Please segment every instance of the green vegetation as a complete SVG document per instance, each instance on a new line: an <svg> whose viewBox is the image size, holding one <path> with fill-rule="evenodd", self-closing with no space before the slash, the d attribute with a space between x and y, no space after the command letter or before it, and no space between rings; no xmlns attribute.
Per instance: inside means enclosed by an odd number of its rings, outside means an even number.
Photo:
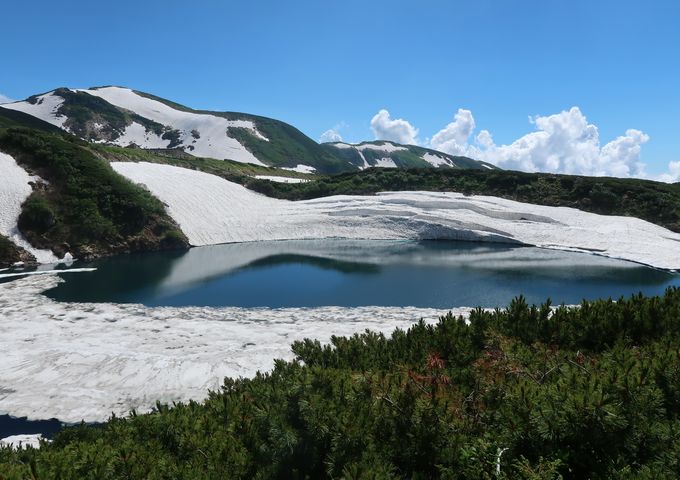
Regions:
<svg viewBox="0 0 680 480"><path fill-rule="evenodd" d="M339 194L372 194L382 191L406 190L449 191L459 192L469 195L487 195L540 205L572 207L599 214L638 217L680 233L680 184L669 184L645 180L604 177L590 177L495 170L453 169L385 169L375 168L359 172L346 173L329 177L324 177L312 182L296 184L277 184L254 179L247 180L246 186L256 191L279 198L294 200L307 199Z"/></svg>
<svg viewBox="0 0 680 480"><path fill-rule="evenodd" d="M107 145L94 144L89 148L98 155L110 161L121 161L146 162L166 164L201 171L222 177L228 180L243 184L248 182L252 176L259 175L281 176L295 178L316 179L316 175L303 174L293 171L227 160L219 160L208 158L195 157L179 150L160 149L156 150L148 150L136 148L126 148Z"/></svg>
<svg viewBox="0 0 680 480"><path fill-rule="evenodd" d="M52 249L58 252L71 250L79 259L111 253L184 247L188 244L186 239L166 213L163 204L141 187L135 185L114 172L106 161L93 154L86 143L66 135L56 135L23 128L0 129L0 149L12 155L21 165L48 182L37 186L22 207L18 225L22 233L35 247Z"/></svg>
<svg viewBox="0 0 680 480"><path fill-rule="evenodd" d="M333 338L330 346L311 340L294 343L295 362L277 361L273 372L248 379L226 379L220 392L212 392L206 402L157 406L153 413L113 419L99 427L82 426L66 429L39 450L0 450L1 479L228 478L269 478L294 479L345 478L548 479L557 478L628 479L677 478L680 469L680 289L670 289L662 296L585 302L579 307L528 306L521 296L504 311L473 310L468 323L449 314L434 325L416 324L407 331L396 330L390 337L369 332L348 338Z"/></svg>

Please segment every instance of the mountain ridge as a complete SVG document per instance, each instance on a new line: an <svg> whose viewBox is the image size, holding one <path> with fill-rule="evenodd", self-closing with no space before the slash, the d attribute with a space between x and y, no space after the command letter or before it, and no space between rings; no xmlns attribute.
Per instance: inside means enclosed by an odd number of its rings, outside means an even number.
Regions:
<svg viewBox="0 0 680 480"><path fill-rule="evenodd" d="M497 168L491 165L464 157L456 157L421 147L382 141L358 143L378 146L387 143L397 147L384 150L373 148L374 153L364 154L343 150L335 144L319 144L292 125L272 118L243 112L199 110L144 92L120 86L103 86L86 89L59 88L31 96L24 100L1 105L5 109L26 113L90 142L111 144L124 147L135 146L146 149L178 149L197 157L233 160L245 163L283 168L304 168L322 173L338 173L371 167L476 168Z"/></svg>

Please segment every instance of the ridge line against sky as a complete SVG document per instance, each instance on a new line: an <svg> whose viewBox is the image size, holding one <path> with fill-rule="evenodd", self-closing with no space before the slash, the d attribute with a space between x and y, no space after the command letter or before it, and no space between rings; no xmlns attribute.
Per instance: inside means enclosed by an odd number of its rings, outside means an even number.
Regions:
<svg viewBox="0 0 680 480"><path fill-rule="evenodd" d="M0 93L17 100L62 86L122 85L148 92L198 109L241 111L285 120L316 140L326 133L353 143L374 138L398 138L514 168L674 179L680 174L680 64L678 59L680 3L668 0L547 2L541 1L388 0L329 2L268 0L219 2L198 0L191 5L173 0L101 4L74 0L64 4L35 0L4 5L0 43L4 45Z"/></svg>

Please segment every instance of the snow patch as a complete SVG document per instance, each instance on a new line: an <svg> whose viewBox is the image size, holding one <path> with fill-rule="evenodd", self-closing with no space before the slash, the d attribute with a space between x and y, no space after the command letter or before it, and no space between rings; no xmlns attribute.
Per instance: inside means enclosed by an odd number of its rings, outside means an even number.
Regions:
<svg viewBox="0 0 680 480"><path fill-rule="evenodd" d="M233 160L244 163L265 165L235 139L228 136L228 129L235 127L246 128L259 138L268 141L257 129L253 122L244 120L230 120L215 115L189 112L178 110L158 101L142 96L127 88L113 87L106 87L95 89L81 89L75 90L102 98L113 105L135 112L141 116L180 131L180 141L182 145L194 147L186 151L194 156ZM115 143L124 144L134 143L143 148L166 148L171 141L161 139L154 134L148 134L142 126L133 124L124 132L125 139ZM191 134L196 130L199 134L198 140Z"/></svg>
<svg viewBox="0 0 680 480"><path fill-rule="evenodd" d="M293 168L289 167L283 167L282 169L296 172L301 173L314 174L312 173L316 172L316 168L314 167L302 164L298 164L297 166Z"/></svg>
<svg viewBox="0 0 680 480"><path fill-rule="evenodd" d="M58 127L64 128L64 124L68 118L57 114L57 111L64 102L63 98L51 92L38 96L35 104L25 101L21 101L2 105L3 108L19 111L31 115Z"/></svg>
<svg viewBox="0 0 680 480"><path fill-rule="evenodd" d="M429 163L435 167L448 166L453 166L452 162L449 159L433 153L428 152L423 155L422 159Z"/></svg>
<svg viewBox="0 0 680 480"><path fill-rule="evenodd" d="M267 180L279 183L303 183L311 181L308 179L289 177L277 176L257 175L253 178Z"/></svg>
<svg viewBox="0 0 680 480"><path fill-rule="evenodd" d="M471 196L450 192L386 192L371 196L334 196L296 202L274 199L253 192L239 185L216 176L197 171L162 164L113 162L111 167L134 182L143 184L168 207L168 212L178 223L193 246L246 241L336 238L359 239L436 239L504 242L565 250L589 252L670 270L680 269L680 235L664 228L636 218L598 215L571 208L541 206L486 196Z"/></svg>
<svg viewBox="0 0 680 480"><path fill-rule="evenodd" d="M13 157L0 151L0 234L7 237L15 244L23 248L35 256L37 261L41 263L52 263L58 261L57 257L49 250L36 249L30 245L19 231L17 225L19 216L21 212L21 205L32 192L29 182L41 181L38 177L31 176L22 168L18 165Z"/></svg>
<svg viewBox="0 0 680 480"><path fill-rule="evenodd" d="M366 150L373 150L377 151L390 153L398 151L405 151L409 149L407 147L401 146L396 145L389 142L386 142L382 144L376 144L368 143L355 146L356 149L361 151Z"/></svg>
<svg viewBox="0 0 680 480"><path fill-rule="evenodd" d="M404 151L409 149L403 146L396 145L390 142L385 142L381 144L370 143L358 144L349 144L342 142L338 142L329 144L337 148L346 149L355 149L359 151L367 150L371 150L383 152L390 153L397 151Z"/></svg>
<svg viewBox="0 0 680 480"><path fill-rule="evenodd" d="M38 448L40 447L40 440L42 440L42 434L23 434L17 435L10 436L0 439L0 447L11 447L15 449L24 449L29 447Z"/></svg>
<svg viewBox="0 0 680 480"><path fill-rule="evenodd" d="M392 158L388 157L377 159L374 165L375 167L384 168L397 168L397 166L393 160Z"/></svg>

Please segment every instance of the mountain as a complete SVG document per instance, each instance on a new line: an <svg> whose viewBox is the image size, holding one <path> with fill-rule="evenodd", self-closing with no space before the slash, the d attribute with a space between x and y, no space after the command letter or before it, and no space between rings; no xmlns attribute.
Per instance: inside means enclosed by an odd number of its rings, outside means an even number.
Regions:
<svg viewBox="0 0 680 480"><path fill-rule="evenodd" d="M257 165L293 169L303 172L336 173L361 169L371 166L386 167L413 167L496 168L489 164L418 147L400 145L390 142L366 142L356 145L340 143L319 144L289 124L270 118L243 113L196 110L146 93L122 87L107 86L87 89L59 88L49 92L32 96L23 101L1 105L5 109L27 114L90 142L111 144L123 147L138 147L143 149L181 151L196 157L229 160Z"/></svg>
<svg viewBox="0 0 680 480"><path fill-rule="evenodd" d="M360 169L372 167L394 168L429 167L446 167L458 169L498 169L494 165L484 162L473 160L467 157L450 155L442 152L413 145L404 145L387 141L373 141L356 144L350 144L342 142L324 143L322 147L336 156L344 159Z"/></svg>

